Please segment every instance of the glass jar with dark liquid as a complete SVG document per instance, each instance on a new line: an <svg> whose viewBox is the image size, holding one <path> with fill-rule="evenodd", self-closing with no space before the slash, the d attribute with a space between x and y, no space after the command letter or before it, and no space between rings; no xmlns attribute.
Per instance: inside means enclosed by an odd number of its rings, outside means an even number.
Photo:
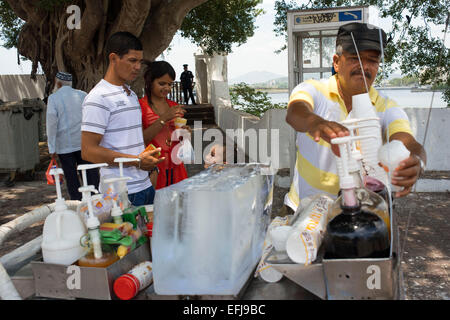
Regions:
<svg viewBox="0 0 450 320"><path fill-rule="evenodd" d="M328 223L325 241L326 249L324 259L344 259L367 258L380 258L389 257L390 244L389 241L389 231L383 220L377 215L369 211L362 208L359 201L356 206L347 206L342 203L341 208L341 212L337 215Z"/></svg>

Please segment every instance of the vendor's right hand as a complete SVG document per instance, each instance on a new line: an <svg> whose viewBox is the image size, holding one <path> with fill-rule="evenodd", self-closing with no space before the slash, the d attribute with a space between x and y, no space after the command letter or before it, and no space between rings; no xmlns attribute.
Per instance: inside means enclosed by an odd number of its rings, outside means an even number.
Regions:
<svg viewBox="0 0 450 320"><path fill-rule="evenodd" d="M177 106L170 107L165 113L160 116L160 119L166 122L174 119L178 117L184 117L184 115L186 111L181 105L175 105Z"/></svg>
<svg viewBox="0 0 450 320"><path fill-rule="evenodd" d="M140 169L146 171L151 171L156 165L165 160L165 157L157 158L156 156L161 150L161 148L156 148L156 149L148 151L143 151L140 155L139 153L140 163Z"/></svg>
<svg viewBox="0 0 450 320"><path fill-rule="evenodd" d="M332 151L335 155L340 156L339 149L338 145L333 145L330 141L335 138L340 137L348 136L350 134L347 128L342 125L338 123L333 121L329 121L319 117L317 117L312 121L310 125L310 129L308 132L313 138L315 142L319 142L321 138L327 142L331 144Z"/></svg>

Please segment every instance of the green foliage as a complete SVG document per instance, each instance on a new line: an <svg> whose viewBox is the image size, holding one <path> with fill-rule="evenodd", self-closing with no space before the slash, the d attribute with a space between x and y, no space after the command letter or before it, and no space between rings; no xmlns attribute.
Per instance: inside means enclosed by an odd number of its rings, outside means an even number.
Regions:
<svg viewBox="0 0 450 320"><path fill-rule="evenodd" d="M391 86L397 86L395 87L402 86L414 86L418 85L419 81L417 77L411 76L406 76L404 77L391 79L388 83Z"/></svg>
<svg viewBox="0 0 450 320"><path fill-rule="evenodd" d="M8 49L10 49L17 46L18 39L20 31L24 23L24 21L17 17L13 10L12 10L7 2L3 0L0 0L0 39L3 43L2 46Z"/></svg>
<svg viewBox="0 0 450 320"><path fill-rule="evenodd" d="M232 105L236 107L239 106L238 109L261 118L265 112L270 109L282 109L286 108L286 105L277 103L275 104L271 102L271 100L265 92L258 91L245 83L242 82L231 87L230 88L230 93L231 101Z"/></svg>
<svg viewBox="0 0 450 320"><path fill-rule="evenodd" d="M12 48L17 47L18 39L20 31L25 22L17 16L8 3L4 0L0 0L0 39L2 42L2 46L8 49ZM73 0L40 0L37 5L41 8L45 10L50 11Z"/></svg>
<svg viewBox="0 0 450 320"><path fill-rule="evenodd" d="M262 14L263 10L256 7L263 2L260 0L210 0L191 10L184 20L180 30L182 36L190 39L198 45L203 48L206 53L211 55L215 53L231 53L233 43L238 46L246 42L248 38L254 35L256 17Z"/></svg>
<svg viewBox="0 0 450 320"><path fill-rule="evenodd" d="M250 86L254 88L267 89L288 89L288 79L287 77L283 77L281 78L275 79L264 82L259 83L255 83Z"/></svg>
<svg viewBox="0 0 450 320"><path fill-rule="evenodd" d="M372 5L378 7L381 18L392 17L392 30L388 36L391 40L385 51L385 60L386 64L383 68L383 76L393 71L393 66L398 65L404 75L418 78L421 85L430 84L445 88L444 97L450 107L450 49L445 47L442 41L442 37L434 39L431 35L431 25L445 25L450 16L448 0L401 0L312 0L300 5L298 1L277 0L275 3L276 15L274 23L276 33L280 36L287 36L287 10L296 10L319 9L346 6ZM418 27L412 26L417 22L424 24L424 26Z"/></svg>

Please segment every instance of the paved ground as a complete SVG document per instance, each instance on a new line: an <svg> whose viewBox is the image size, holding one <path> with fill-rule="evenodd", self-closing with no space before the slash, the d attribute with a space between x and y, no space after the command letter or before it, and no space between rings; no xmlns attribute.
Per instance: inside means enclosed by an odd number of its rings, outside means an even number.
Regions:
<svg viewBox="0 0 450 320"><path fill-rule="evenodd" d="M450 267L450 226L448 222L450 218L450 193L416 193L395 201L395 211L398 216L398 222L400 230L400 243L403 248L402 267L404 278L405 298L411 300L422 299L443 300L450 300L450 283L449 279ZM0 175L0 225L18 217L27 212L44 204L52 203L56 197L54 186L47 186L42 173L38 173L33 181L20 181L24 178L19 176L14 187L7 188L3 185L6 175ZM39 236L42 232L42 223L37 223L29 228L9 238L0 248L0 256ZM287 189L275 188L273 209L276 213L281 206ZM198 165L187 169L190 175L203 169ZM43 154L40 169L45 168L45 163L48 159ZM68 199L67 192L63 186L63 196Z"/></svg>

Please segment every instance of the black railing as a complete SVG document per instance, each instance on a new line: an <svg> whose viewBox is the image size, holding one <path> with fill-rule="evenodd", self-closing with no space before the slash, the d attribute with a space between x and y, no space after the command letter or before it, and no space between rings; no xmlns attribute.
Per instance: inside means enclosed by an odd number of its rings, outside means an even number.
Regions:
<svg viewBox="0 0 450 320"><path fill-rule="evenodd" d="M168 99L169 99L176 102L180 104L183 104L184 102L184 97L183 92L180 81L174 81L172 87L171 91L169 94ZM193 82L193 91L194 99L196 100L195 82Z"/></svg>

